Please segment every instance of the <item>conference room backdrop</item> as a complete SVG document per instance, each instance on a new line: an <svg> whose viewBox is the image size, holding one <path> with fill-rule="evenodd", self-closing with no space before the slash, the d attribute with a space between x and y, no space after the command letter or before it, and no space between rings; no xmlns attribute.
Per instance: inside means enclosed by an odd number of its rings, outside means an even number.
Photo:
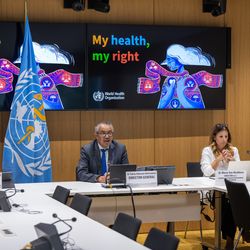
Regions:
<svg viewBox="0 0 250 250"><path fill-rule="evenodd" d="M250 41L250 17L248 13L250 8L250 0L228 0L226 14L214 18L210 13L202 13L202 0L127 0L110 0L111 9L109 13L103 13L88 9L78 12L63 8L63 0L33 0L28 2L28 13L30 22L101 23L167 25L214 26L222 27L226 26L232 28L232 68L226 71L227 82L226 87L226 110L201 110L167 111L138 110L130 111L106 111L102 110L90 111L46 111L51 147L51 153L53 168L53 181L75 180L75 167L79 158L80 146L93 139L93 128L96 123L102 120L111 120L115 127L114 138L127 145L130 162L139 165L169 165L176 165L177 169L176 176L186 176L186 161L199 161L202 148L207 145L211 128L215 122L225 122L229 124L233 137L233 143L238 146L241 158L247 160L250 156L246 152L250 147L250 108L250 87L249 83L250 53L249 47ZM24 0L0 0L0 21L22 21L24 17ZM9 112L0 112L0 163L2 159L3 142L8 121Z"/></svg>

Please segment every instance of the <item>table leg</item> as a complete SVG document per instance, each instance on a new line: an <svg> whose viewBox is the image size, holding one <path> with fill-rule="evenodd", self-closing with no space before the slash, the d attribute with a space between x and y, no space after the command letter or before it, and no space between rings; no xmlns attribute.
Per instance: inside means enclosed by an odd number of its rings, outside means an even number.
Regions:
<svg viewBox="0 0 250 250"><path fill-rule="evenodd" d="M173 235L175 234L175 222L167 222L167 232Z"/></svg>
<svg viewBox="0 0 250 250"><path fill-rule="evenodd" d="M214 245L208 244L210 243L202 242L202 249L212 249L219 250L223 249L221 247L221 199L222 193L218 191L215 191L214 196L215 194L215 209L216 207L215 214L215 230L214 241Z"/></svg>
<svg viewBox="0 0 250 250"><path fill-rule="evenodd" d="M215 240L214 238L215 249L221 249L221 192L217 191L215 191L215 208L216 206L215 215Z"/></svg>

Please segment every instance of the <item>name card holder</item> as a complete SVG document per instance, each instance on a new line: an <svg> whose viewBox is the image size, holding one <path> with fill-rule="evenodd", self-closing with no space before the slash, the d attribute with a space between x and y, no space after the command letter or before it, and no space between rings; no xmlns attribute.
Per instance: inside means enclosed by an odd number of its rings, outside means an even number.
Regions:
<svg viewBox="0 0 250 250"><path fill-rule="evenodd" d="M157 171L153 170L155 171L136 171L126 172L126 184L131 186L134 187L153 187L157 186Z"/></svg>
<svg viewBox="0 0 250 250"><path fill-rule="evenodd" d="M215 172L215 185L219 185L220 186L225 185L225 184L224 180L227 179L230 181L234 182L238 182L242 183L246 182L246 170L231 171L229 170L219 170Z"/></svg>

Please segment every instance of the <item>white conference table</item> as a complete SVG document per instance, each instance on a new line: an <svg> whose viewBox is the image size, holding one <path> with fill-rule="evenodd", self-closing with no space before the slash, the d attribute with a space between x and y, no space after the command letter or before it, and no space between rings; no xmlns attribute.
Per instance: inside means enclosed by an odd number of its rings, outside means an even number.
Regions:
<svg viewBox="0 0 250 250"><path fill-rule="evenodd" d="M212 188L214 181L208 178L175 178L172 185L162 185L154 187L141 187L133 188L133 196L135 207L137 217L141 219L144 223L159 222L191 221L200 220L200 197L199 193L192 193L192 191L208 190ZM92 196L92 204L88 216L93 219L105 225L109 225L113 224L118 212L123 212L133 215L133 208L129 188L104 188L98 183L76 182L53 182L51 183L21 184L17 184L16 187L18 189L22 188L33 194L45 194L52 195L57 185L60 185L69 189L72 196L76 193L81 193L87 195Z"/></svg>
<svg viewBox="0 0 250 250"><path fill-rule="evenodd" d="M105 249L105 245L109 249L115 250L120 249L124 250L131 249L138 250L149 249L132 240L85 216L65 205L44 194L43 192L31 190L34 188L29 185L24 185L25 193L18 193L10 199L12 204L20 204L19 208L12 207L12 212L0 212L0 231L3 229L10 229L14 234L13 236L5 236L0 233L0 250L18 250L23 248L28 243L38 238L35 231L34 226L35 225L41 222L46 223L53 223L58 219L51 217L54 212L62 219L70 219L73 217L77 218L76 222L68 221L70 222L66 222L72 226L72 230L69 234L70 242L75 244L69 249L75 249L94 250ZM60 222L55 224L59 233L65 232L68 228L64 223ZM21 208L25 209L33 213L38 211L42 213L32 214L21 212ZM66 233L63 237L67 235Z"/></svg>
<svg viewBox="0 0 250 250"><path fill-rule="evenodd" d="M99 183L71 182L52 182L50 183L16 184L16 189L24 189L25 193L17 193L11 200L16 203L25 203L24 198L30 206L36 206L32 209L38 210L40 206L47 211L37 217L30 225L33 225L41 221L46 222L52 222L55 220L51 216L53 212L58 212L58 215L64 218L70 218L76 214L83 218L89 222L77 225L78 222L72 223L73 229L71 233L76 240L76 244L86 249L100 249L100 245L108 244L109 248L114 249L118 247L113 240L108 240L113 237L113 231L94 221L96 221L106 224L112 224L118 212L122 211L132 214L132 207L128 188L112 189L103 188ZM215 180L205 177L196 177L192 178L175 178L172 185L162 185L155 187L141 187L133 188L134 198L137 217L142 219L143 222L173 221L196 220L200 220L200 197L198 193L192 193L192 191L199 191L214 190L220 194L227 191L225 186L215 186ZM62 204L52 199L48 196L53 194L56 185L60 185L70 189L72 197L76 193L81 193L87 195L92 196L93 200L89 214L94 220L81 215ZM21 225L17 229L18 233L21 229L22 223L27 220L26 215L20 215L20 212L14 211L8 214L9 221L5 221L5 213L0 213L0 225L10 225L14 228L16 227L15 222L11 220L13 212L18 214L21 219L16 220ZM216 212L215 243L214 249L221 249L220 222L220 213ZM95 230L103 231L104 238L104 242L100 243L99 239L92 244L89 235L95 234ZM36 238L35 232L32 226L30 226L27 240L21 242L25 243ZM140 249L141 245L135 244L132 240L131 247L125 249ZM217 211L220 211L220 199L216 199L217 205ZM86 229L86 239L82 238L82 233L78 234ZM250 183L247 183L248 188L250 191ZM94 229L95 226L99 229ZM115 245L110 245L110 242ZM92 225L90 227L85 225Z"/></svg>
<svg viewBox="0 0 250 250"><path fill-rule="evenodd" d="M115 232L96 221L100 221L105 224L113 224L115 218L118 212L123 211L132 214L132 207L128 188L114 189L103 188L99 183L71 182L52 182L48 183L40 183L16 184L16 189L24 189L23 193L18 192L16 195L10 198L11 203L21 204L25 205L24 209L43 212L39 214L27 214L19 211L20 208L13 207L11 212L0 212L0 230L4 228L13 231L15 235L10 237L4 236L0 234L0 249L20 249L27 243L37 238L34 227L34 225L41 222L48 223L53 223L56 219L52 217L52 213L57 213L62 219L76 217L77 222L69 222L72 226L73 230L69 234L74 241L76 246L89 250L102 248L106 245L110 249L145 249L145 247ZM138 218L142 218L142 222L189 220L200 220L200 212L199 195L196 193L185 193L189 191L205 190L211 188L211 180L202 178L196 178L193 181L188 178L175 178L172 185L163 185L155 187L143 187L133 188L136 212ZM57 185L60 185L70 189L71 195L77 193L81 193L92 196L93 200L89 214L94 220L78 213L48 196L52 195ZM62 232L66 230L62 223L57 223L58 231ZM178 193L170 194L177 191Z"/></svg>

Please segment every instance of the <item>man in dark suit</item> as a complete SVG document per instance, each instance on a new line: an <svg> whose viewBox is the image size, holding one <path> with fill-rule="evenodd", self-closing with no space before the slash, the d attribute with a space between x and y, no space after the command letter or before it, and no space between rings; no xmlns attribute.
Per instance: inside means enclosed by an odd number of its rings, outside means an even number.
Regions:
<svg viewBox="0 0 250 250"><path fill-rule="evenodd" d="M104 183L106 182L108 167L108 163L117 164L124 164L128 163L128 159L127 152L125 145L119 143L113 139L114 128L111 122L105 122L100 123L96 125L95 130L95 135L96 139L90 143L86 145L81 148L80 159L78 165L76 169L76 176L77 180L81 181L90 182L97 182Z"/></svg>

